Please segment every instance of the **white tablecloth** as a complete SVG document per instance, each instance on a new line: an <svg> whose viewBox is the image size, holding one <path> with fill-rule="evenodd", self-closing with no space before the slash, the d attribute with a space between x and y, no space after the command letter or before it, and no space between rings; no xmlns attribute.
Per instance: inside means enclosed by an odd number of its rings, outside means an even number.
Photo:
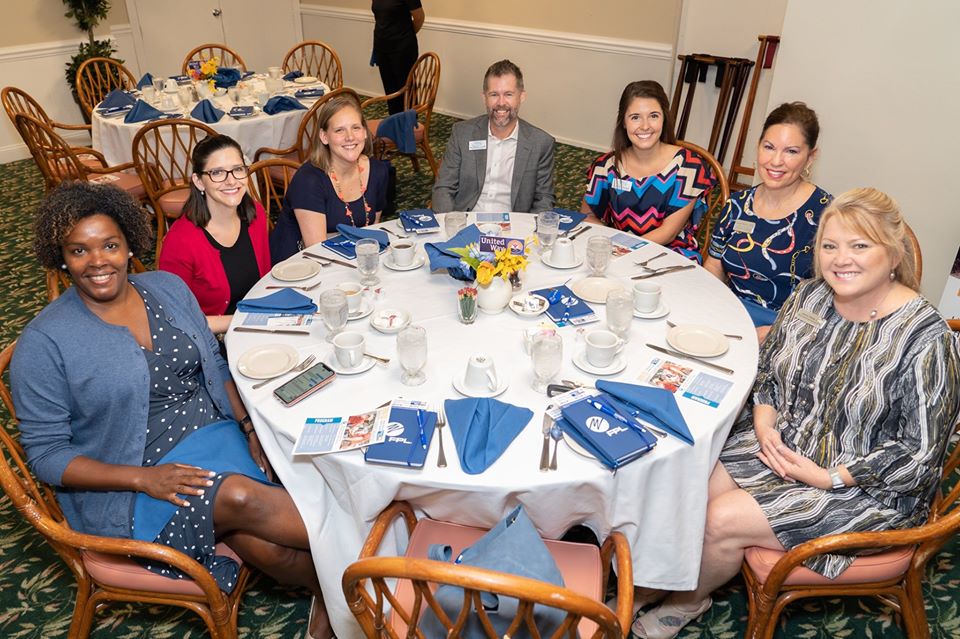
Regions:
<svg viewBox="0 0 960 639"><path fill-rule="evenodd" d="M463 285L443 272L431 273L426 268L399 273L380 266L381 294L375 305L405 308L428 333L427 383L418 387L402 386L394 336L379 334L365 319L349 323L348 329L364 332L370 352L392 358L393 362L353 377L344 376L300 404L286 409L272 395L273 384L258 390L236 370L236 357L255 345L282 342L329 361L333 354L318 316L310 337L229 332L227 336L232 372L273 466L298 505L310 532L313 555L336 635L343 639L361 634L343 600L339 579L345 567L355 559L374 519L392 500L406 500L426 516L470 525L491 526L521 502L542 534L555 539L576 523L591 527L602 540L612 530L623 532L632 547L635 584L682 591L696 587L704 527L708 477L732 423L751 389L757 363L755 331L744 309L726 287L701 267L648 280L662 285L670 314L659 320L634 320L625 371L609 379L633 382L657 354L643 345L648 342L665 346L666 318L676 323L701 323L744 336L742 341L731 340L729 352L713 360L736 371L731 377L693 364L693 368L732 380L733 386L717 409L678 397L679 406L697 442L691 447L672 437L660 441L653 452L613 473L560 443L558 472L539 472L542 413L549 400L531 389L532 365L522 349L521 330L547 318L523 319L508 309L498 315L480 315L474 325L462 325L456 318L456 290ZM360 451L291 460L293 442L307 417L346 415L365 411L398 396L435 402L459 396L450 384L453 375L463 370L468 355L480 351L493 355L499 375L510 378L510 387L498 399L533 409L534 417L497 462L481 475L466 475L460 468L449 428L443 432L449 467L437 469L435 436L423 470L365 464ZM523 275L525 291L588 275L587 266L568 271L550 269L535 260ZM584 346L576 327L560 328L565 343L561 378L590 381L595 378L577 369L570 358ZM664 250L652 243L612 262L608 273L631 287L629 275L639 272L633 262ZM359 277L354 269L329 267L322 269L323 286L306 294L316 299L321 290ZM531 215L513 214L513 236L522 237L532 229ZM597 227L574 241L582 257L588 237L611 230ZM654 263L658 267L689 262L673 252ZM277 282L268 275L250 293L251 298L265 294L264 285ZM602 319L605 307L593 304ZM605 327L602 321L585 329Z"/></svg>

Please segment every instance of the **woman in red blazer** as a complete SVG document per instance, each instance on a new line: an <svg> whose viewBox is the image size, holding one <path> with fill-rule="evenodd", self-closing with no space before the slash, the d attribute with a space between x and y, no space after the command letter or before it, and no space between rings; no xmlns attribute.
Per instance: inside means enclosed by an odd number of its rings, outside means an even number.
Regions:
<svg viewBox="0 0 960 639"><path fill-rule="evenodd" d="M271 263L265 210L247 194L248 170L238 143L226 135L214 135L203 140L195 146L192 155L193 176L190 195L184 206L181 217L176 220L165 237L159 259L159 269L174 273L182 278L196 297L212 331L217 334L226 332L237 304L257 281L269 271Z"/></svg>

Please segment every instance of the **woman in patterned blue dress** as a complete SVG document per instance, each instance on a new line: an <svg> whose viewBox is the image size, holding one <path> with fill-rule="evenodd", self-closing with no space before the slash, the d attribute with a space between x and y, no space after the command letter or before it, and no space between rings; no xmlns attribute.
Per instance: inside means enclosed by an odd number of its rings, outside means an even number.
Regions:
<svg viewBox="0 0 960 639"><path fill-rule="evenodd" d="M621 95L613 138L613 150L599 157L588 170L588 181L581 211L588 214L587 221L604 224L635 234L672 249L691 259L701 260L695 236L698 224L706 208L700 196L714 186L716 179L708 163L697 154L677 145L667 97L661 85L653 81L637 81L627 85Z"/></svg>
<svg viewBox="0 0 960 639"><path fill-rule="evenodd" d="M821 214L832 198L827 192L807 180L816 155L819 126L816 114L802 102L782 103L766 117L758 145L756 167L761 183L732 195L714 227L704 267L729 285L748 311L762 341L783 304L800 281L812 276L813 242Z"/></svg>
<svg viewBox="0 0 960 639"><path fill-rule="evenodd" d="M919 294L912 246L901 214L894 200L874 189L856 189L838 196L824 212L815 243L815 278L802 282L783 306L761 350L753 402L738 418L711 475L698 589L671 594L662 604L634 621L633 630L638 637L669 639L711 606L711 593L739 573L746 548L757 546L781 551L830 534L907 528L924 523L937 490L947 447L960 413L960 342L934 307ZM829 554L812 557L804 566L833 580L854 561L854 556Z"/></svg>

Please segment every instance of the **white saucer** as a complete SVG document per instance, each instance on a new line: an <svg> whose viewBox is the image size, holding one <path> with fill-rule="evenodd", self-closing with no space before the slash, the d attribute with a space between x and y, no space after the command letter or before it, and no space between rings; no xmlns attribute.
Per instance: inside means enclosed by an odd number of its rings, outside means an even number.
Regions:
<svg viewBox="0 0 960 639"><path fill-rule="evenodd" d="M611 365L604 367L597 367L590 364L586 357L585 350L582 350L573 357L573 363L582 370L588 373L599 376L613 375L622 371L626 368L627 363L627 359L622 352L615 357Z"/></svg>
<svg viewBox="0 0 960 639"><path fill-rule="evenodd" d="M605 304L607 295L611 290L622 289L629 290L627 286L619 280L607 277L590 276L576 280L570 284L571 291L580 298L587 302Z"/></svg>
<svg viewBox="0 0 960 639"><path fill-rule="evenodd" d="M290 259L275 265L271 270L271 274L276 280L287 282L294 282L308 279L316 275L320 272L321 268L320 264L311 260L303 259Z"/></svg>
<svg viewBox="0 0 960 639"><path fill-rule="evenodd" d="M729 341L723 334L708 326L691 324L674 326L668 330L666 337L667 343L676 350L693 356L706 358L719 356L725 353L729 347Z"/></svg>
<svg viewBox="0 0 960 639"><path fill-rule="evenodd" d="M642 319L657 319L666 316L670 310L663 300L661 300L657 308L650 312L641 312L634 308L634 317Z"/></svg>
<svg viewBox="0 0 960 639"><path fill-rule="evenodd" d="M514 312L523 317L535 317L540 315L546 311L549 307L549 302L542 296L534 294L523 294L512 297L508 305ZM530 310L525 306L526 298L535 298L539 304L538 310Z"/></svg>
<svg viewBox="0 0 960 639"><path fill-rule="evenodd" d="M541 262L548 267L556 269L572 269L581 266L584 262L584 258L575 255L574 263L564 265L556 264L551 261L552 255L552 249L550 252L546 253L541 256Z"/></svg>
<svg viewBox="0 0 960 639"><path fill-rule="evenodd" d="M238 371L246 377L253 379L269 379L283 374L294 368L298 361L298 352L290 346L283 344L264 344L251 348L242 354L237 363Z"/></svg>
<svg viewBox="0 0 960 639"><path fill-rule="evenodd" d="M357 366L351 368L342 366L337 359L334 352L325 363L328 367L339 375L353 375L365 372L373 367L377 363L374 359L365 356Z"/></svg>
<svg viewBox="0 0 960 639"><path fill-rule="evenodd" d="M293 80L294 83L303 85L308 84L313 84L318 82L317 78L313 76L301 76Z"/></svg>
<svg viewBox="0 0 960 639"><path fill-rule="evenodd" d="M401 309L389 308L383 308L372 315L370 319L370 325L379 332L386 334L395 334L410 324L411 318L409 313ZM391 323L391 316L393 320Z"/></svg>
<svg viewBox="0 0 960 639"><path fill-rule="evenodd" d="M383 264L389 269L397 271L405 271L416 270L425 264L426 260L426 256L421 254L416 255L411 263L405 266L400 266L395 264L391 255L389 254L383 258Z"/></svg>
<svg viewBox="0 0 960 639"><path fill-rule="evenodd" d="M495 397L503 393L509 386L509 381L505 379L499 379L500 383L496 390L484 390L478 391L468 387L465 382L465 371L455 376L453 380L453 385L456 390L463 395L468 397L483 398L490 398Z"/></svg>
<svg viewBox="0 0 960 639"><path fill-rule="evenodd" d="M348 312L348 321L358 320L368 316L374 311L374 305L372 301L362 299L360 308L355 311Z"/></svg>

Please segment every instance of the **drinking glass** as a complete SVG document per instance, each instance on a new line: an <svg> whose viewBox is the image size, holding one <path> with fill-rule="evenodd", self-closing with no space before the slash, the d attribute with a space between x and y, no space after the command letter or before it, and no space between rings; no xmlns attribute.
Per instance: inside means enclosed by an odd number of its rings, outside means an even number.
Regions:
<svg viewBox="0 0 960 639"><path fill-rule="evenodd" d="M338 289L330 289L322 293L319 297L319 308L324 323L328 330L325 341L332 342L334 337L342 331L346 325L348 320L348 305L345 293Z"/></svg>
<svg viewBox="0 0 960 639"><path fill-rule="evenodd" d="M165 82L165 78L161 76L157 75L152 81L152 85L155 91L158 96L163 93Z"/></svg>
<svg viewBox="0 0 960 639"><path fill-rule="evenodd" d="M562 362L562 337L557 334L540 334L534 338L531 350L534 374L533 389L538 392L545 393L549 382L559 373Z"/></svg>
<svg viewBox="0 0 960 639"><path fill-rule="evenodd" d="M612 248L612 241L607 237L600 237L598 236L589 238L587 245L587 262L593 276L603 277L610 260Z"/></svg>
<svg viewBox="0 0 960 639"><path fill-rule="evenodd" d="M233 104L239 104L240 98L240 92L239 88L235 87L231 87L227 89L227 94L229 98Z"/></svg>
<svg viewBox="0 0 960 639"><path fill-rule="evenodd" d="M452 238L455 235L461 230L466 227L467 221L467 217L466 213L460 212L450 212L445 214L444 219L444 228L448 239Z"/></svg>
<svg viewBox="0 0 960 639"><path fill-rule="evenodd" d="M558 236L559 230L560 217L558 213L551 210L539 212L537 218L537 234L541 248L541 254L551 250Z"/></svg>
<svg viewBox="0 0 960 639"><path fill-rule="evenodd" d="M401 330L397 335L397 348L399 361L403 371L401 381L404 385L415 386L424 383L426 376L423 371L427 358L427 342L425 329L417 325L411 325Z"/></svg>
<svg viewBox="0 0 960 639"><path fill-rule="evenodd" d="M606 300L606 316L608 329L622 339L628 341L633 316L634 308L633 294L625 289L614 289L608 293Z"/></svg>
<svg viewBox="0 0 960 639"><path fill-rule="evenodd" d="M356 242L355 248L357 259L357 269L361 275L361 284L368 286L372 286L379 284L380 280L376 275L379 264L379 256L380 246L378 241L372 238L364 238Z"/></svg>

